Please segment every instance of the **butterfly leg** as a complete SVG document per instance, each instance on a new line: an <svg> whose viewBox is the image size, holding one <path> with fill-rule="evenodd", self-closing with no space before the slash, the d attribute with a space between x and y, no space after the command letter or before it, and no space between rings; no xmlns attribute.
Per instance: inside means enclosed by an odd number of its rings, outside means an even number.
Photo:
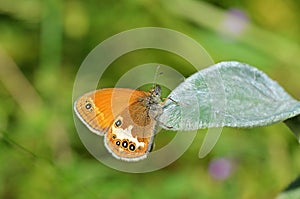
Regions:
<svg viewBox="0 0 300 199"><path fill-rule="evenodd" d="M153 141L149 150L149 152L152 152L155 147L155 143Z"/></svg>
<svg viewBox="0 0 300 199"><path fill-rule="evenodd" d="M178 102L171 97L169 96L166 98L170 100L173 102L177 105L179 105L179 102Z"/></svg>

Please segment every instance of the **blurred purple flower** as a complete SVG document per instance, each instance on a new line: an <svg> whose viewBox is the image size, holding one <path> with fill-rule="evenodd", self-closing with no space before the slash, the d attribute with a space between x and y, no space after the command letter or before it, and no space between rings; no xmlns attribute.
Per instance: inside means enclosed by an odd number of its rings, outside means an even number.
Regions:
<svg viewBox="0 0 300 199"><path fill-rule="evenodd" d="M232 35L237 36L241 34L245 29L249 21L248 18L244 12L238 9L230 9L225 16L225 18L223 21L221 26L224 32Z"/></svg>
<svg viewBox="0 0 300 199"><path fill-rule="evenodd" d="M212 177L218 180L224 180L229 177L232 172L233 167L232 163L229 159L225 158L217 158L212 160L209 165L209 172Z"/></svg>

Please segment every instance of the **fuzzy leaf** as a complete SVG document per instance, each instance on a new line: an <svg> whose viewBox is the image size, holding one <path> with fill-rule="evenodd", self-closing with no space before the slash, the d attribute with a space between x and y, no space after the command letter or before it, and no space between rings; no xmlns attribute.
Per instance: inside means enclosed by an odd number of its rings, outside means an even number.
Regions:
<svg viewBox="0 0 300 199"><path fill-rule="evenodd" d="M283 121L296 116L300 114L300 102L294 99L277 83L271 79L263 72L249 65L233 61L231 62L222 62L200 71L194 74L188 78L171 92L163 108L163 113L159 119L164 128L172 128L172 130L194 130L203 128L220 127L228 126L229 127L249 127L264 126Z"/></svg>

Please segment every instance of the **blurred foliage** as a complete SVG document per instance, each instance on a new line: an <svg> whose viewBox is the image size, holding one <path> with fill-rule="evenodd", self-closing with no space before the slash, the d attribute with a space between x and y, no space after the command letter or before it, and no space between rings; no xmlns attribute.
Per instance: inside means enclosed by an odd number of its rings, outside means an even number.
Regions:
<svg viewBox="0 0 300 199"><path fill-rule="evenodd" d="M0 0L0 105L0 198L10 199L19 198L178 198L275 198L300 172L300 154L299 145L285 125L279 124L263 128L247 129L235 129L225 128L221 137L213 151L203 159L198 159L197 154L206 130L201 130L193 144L181 158L167 167L158 171L142 174L128 174L113 170L100 163L90 155L80 141L73 124L72 105L72 86L77 71L85 57L94 47L107 38L122 31L138 27L151 26L170 28L188 35L198 41L210 54L216 63L222 60L235 60L248 63L264 71L271 77L276 80L296 99L300 99L299 81L300 75L299 53L300 33L300 2L295 0L249 0L243 1L189 0L185 1L155 0L102 1L90 0L85 1L73 0L62 1L56 0L16 0L12 1ZM149 62L155 62L173 66L187 76L195 72L185 62L165 53L153 50L142 50L122 57L112 64L112 69L106 73L105 86L113 86L119 76L134 66ZM208 171L210 161L218 156L230 159L234 167L230 176L222 180L215 180ZM230 25L241 25L243 28L232 29ZM233 20L233 24L225 23L227 19ZM155 140L159 142L160 136Z"/></svg>

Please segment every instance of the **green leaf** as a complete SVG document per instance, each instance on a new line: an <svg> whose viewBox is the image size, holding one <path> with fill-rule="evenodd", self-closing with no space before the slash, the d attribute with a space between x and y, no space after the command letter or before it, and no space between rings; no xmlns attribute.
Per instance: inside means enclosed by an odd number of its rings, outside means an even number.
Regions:
<svg viewBox="0 0 300 199"><path fill-rule="evenodd" d="M200 71L194 74L188 78L171 92L163 107L163 113L159 119L164 128L170 128L173 130L194 130L202 128L221 127L251 127L264 126L283 121L296 116L300 114L300 102L292 98L278 83L271 79L263 72L249 65L233 61L229 62L222 62Z"/></svg>

